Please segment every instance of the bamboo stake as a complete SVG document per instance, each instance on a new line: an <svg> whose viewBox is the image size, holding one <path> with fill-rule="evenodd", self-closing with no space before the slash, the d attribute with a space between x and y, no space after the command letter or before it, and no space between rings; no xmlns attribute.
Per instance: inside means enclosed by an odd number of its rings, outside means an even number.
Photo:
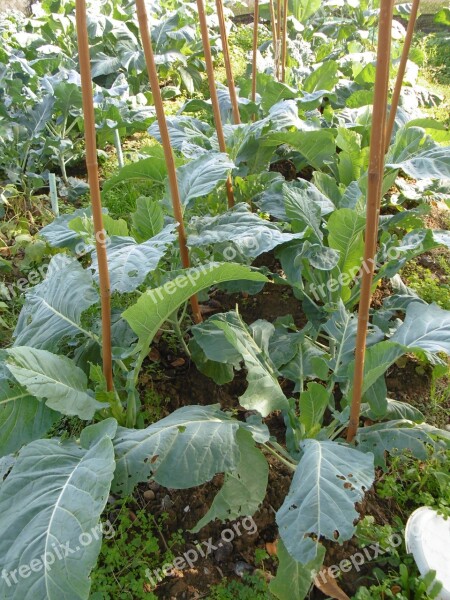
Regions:
<svg viewBox="0 0 450 600"><path fill-rule="evenodd" d="M85 127L86 160L91 196L93 220L96 236L96 246L98 262L102 319L102 351L103 369L108 391L113 391L114 387L113 378L112 359L111 322L111 301L110 282L107 258L106 243L106 233L104 229L99 181L96 140L94 107L89 48L85 0L76 0L76 22L79 58Z"/></svg>
<svg viewBox="0 0 450 600"><path fill-rule="evenodd" d="M389 149L396 117L401 92L408 59L418 14L420 4L420 0L413 0L411 13L406 35L395 87L392 99L386 135L386 139L385 152L387 153Z"/></svg>
<svg viewBox="0 0 450 600"><path fill-rule="evenodd" d="M226 153L227 151L220 109L215 80L214 67L212 56L208 29L205 9L203 0L197 0L197 3L202 39L204 50L206 67L210 93L215 123L220 151ZM226 182L226 186L228 202L228 207L231 208L235 205L233 187L230 175Z"/></svg>
<svg viewBox="0 0 450 600"><path fill-rule="evenodd" d="M350 420L347 441L352 443L358 431L361 406L370 305L372 300L372 288L375 269L375 262L374 258L378 236L379 219L381 202L381 189L384 173L385 155L384 151L387 113L387 96L389 76L393 10L394 0L382 0L380 14L377 67L375 86L375 95L372 122L372 131L368 180L367 217L364 264L362 271L362 284L355 358L356 359Z"/></svg>
<svg viewBox="0 0 450 600"><path fill-rule="evenodd" d="M277 0L277 39L280 40L281 38L281 32L282 12L282 0Z"/></svg>
<svg viewBox="0 0 450 600"><path fill-rule="evenodd" d="M270 12L272 28L273 42L274 68L275 75L277 79L279 74L278 69L278 45L277 28L277 24L276 20L274 0L270 0Z"/></svg>
<svg viewBox="0 0 450 600"><path fill-rule="evenodd" d="M288 0L284 0L283 17L282 45L282 55L281 59L282 63L281 74L281 80L284 84L286 81L286 73L287 51L287 29L288 9L289 7Z"/></svg>
<svg viewBox="0 0 450 600"><path fill-rule="evenodd" d="M143 48L152 92L158 121L167 168L173 208L175 218L178 223L178 231L180 251L183 268L190 268L190 261L182 208L177 177L175 161L170 139L158 77L154 55L149 30L148 18L144 0L136 0L137 12ZM202 318L197 296L191 297L191 305L194 319L196 323L202 322Z"/></svg>
<svg viewBox="0 0 450 600"><path fill-rule="evenodd" d="M239 105L230 57L228 38L225 21L222 0L216 0L216 5L217 11L222 42L223 53L227 77L227 81L229 90L232 107L234 123L237 125L241 124Z"/></svg>
<svg viewBox="0 0 450 600"><path fill-rule="evenodd" d="M258 40L259 11L259 0L255 0L254 11L254 24L253 47L253 52L252 75L252 101L256 103L257 83L257 62Z"/></svg>

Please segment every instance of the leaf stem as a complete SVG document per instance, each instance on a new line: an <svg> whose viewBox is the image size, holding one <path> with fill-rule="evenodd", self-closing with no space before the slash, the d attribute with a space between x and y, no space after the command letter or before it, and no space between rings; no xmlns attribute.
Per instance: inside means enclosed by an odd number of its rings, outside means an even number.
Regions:
<svg viewBox="0 0 450 600"><path fill-rule="evenodd" d="M295 464L287 460L267 444L263 444L264 448L268 451L293 472L295 472L297 467Z"/></svg>

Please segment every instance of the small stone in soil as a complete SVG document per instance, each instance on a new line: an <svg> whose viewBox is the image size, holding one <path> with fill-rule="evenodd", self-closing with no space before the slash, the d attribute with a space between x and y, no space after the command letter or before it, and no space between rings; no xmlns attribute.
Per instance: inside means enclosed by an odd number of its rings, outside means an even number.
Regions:
<svg viewBox="0 0 450 600"><path fill-rule="evenodd" d="M163 510L166 510L170 508L173 504L173 503L169 495L165 495L162 500L161 502L161 506Z"/></svg>
<svg viewBox="0 0 450 600"><path fill-rule="evenodd" d="M231 555L233 551L233 544L230 542L220 540L213 545L218 548L214 552L214 558L218 563L222 563L226 561Z"/></svg>
<svg viewBox="0 0 450 600"><path fill-rule="evenodd" d="M242 561L238 561L235 565L234 570L236 575L242 578L244 575L253 573L254 569L255 568L250 565Z"/></svg>
<svg viewBox="0 0 450 600"><path fill-rule="evenodd" d="M155 499L155 492L152 490L148 490L144 492L144 499L147 501L151 501Z"/></svg>

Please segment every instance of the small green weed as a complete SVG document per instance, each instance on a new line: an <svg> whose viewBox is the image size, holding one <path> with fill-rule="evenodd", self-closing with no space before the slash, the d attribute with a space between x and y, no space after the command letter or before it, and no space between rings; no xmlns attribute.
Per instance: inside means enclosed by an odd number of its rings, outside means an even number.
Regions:
<svg viewBox="0 0 450 600"><path fill-rule="evenodd" d="M450 266L448 262L448 256L437 256L436 261L440 272L439 276L426 267L414 262L405 267L403 273L408 285L418 293L420 297L428 303L436 303L444 309L450 310Z"/></svg>
<svg viewBox="0 0 450 600"><path fill-rule="evenodd" d="M174 559L170 550L177 542L177 535L167 541L168 550L161 552L159 546L158 533L162 528L164 520L156 522L153 516L144 509L139 510L132 519L129 509L130 499L125 499L119 503L119 514L113 524L115 534L108 539L104 539L96 568L92 574L92 600L155 600L156 596L150 592L145 575L147 569L151 570Z"/></svg>
<svg viewBox="0 0 450 600"><path fill-rule="evenodd" d="M241 581L225 581L211 589L211 593L207 598L207 600L274 600L274 596L269 591L266 583L261 577L255 576L246 576L241 583Z"/></svg>
<svg viewBox="0 0 450 600"><path fill-rule="evenodd" d="M377 484L377 493L380 498L394 498L402 511L408 516L412 511L421 506L428 506L437 510L445 515L450 516L450 476L448 468L448 460L450 456L450 452L440 451L434 453L430 452L430 457L425 461L419 462L409 454L403 454L392 458L388 472L384 474Z"/></svg>

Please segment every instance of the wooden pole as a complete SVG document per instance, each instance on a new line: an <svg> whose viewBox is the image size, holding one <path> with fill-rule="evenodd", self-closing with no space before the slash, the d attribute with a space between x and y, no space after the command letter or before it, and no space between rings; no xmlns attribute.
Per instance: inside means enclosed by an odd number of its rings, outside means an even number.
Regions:
<svg viewBox="0 0 450 600"><path fill-rule="evenodd" d="M236 125L241 124L239 105L230 57L228 38L223 8L222 0L216 0L216 5L219 22L225 66L229 91L233 114L233 120Z"/></svg>
<svg viewBox="0 0 450 600"><path fill-rule="evenodd" d="M277 24L276 20L274 0L270 0L270 11L272 30L273 42L274 68L275 77L278 79L279 75L278 60L278 45L277 28Z"/></svg>
<svg viewBox="0 0 450 600"><path fill-rule="evenodd" d="M420 0L413 0L412 8L406 35L395 87L392 99L386 134L386 139L385 152L388 152L390 145L401 92L405 73L413 36L417 19L420 4Z"/></svg>
<svg viewBox="0 0 450 600"><path fill-rule="evenodd" d="M259 0L255 0L254 11L254 24L253 47L253 52L252 75L252 101L256 103L257 83L257 62L258 40L259 11Z"/></svg>
<svg viewBox="0 0 450 600"><path fill-rule="evenodd" d="M281 70L282 72L281 76L281 80L284 84L286 81L286 73L287 51L287 29L288 9L289 7L288 0L284 0L283 17L282 43L282 58L281 56L282 66Z"/></svg>
<svg viewBox="0 0 450 600"><path fill-rule="evenodd" d="M85 0L76 0L76 22L84 117L85 127L86 161L91 197L93 219L96 238L96 246L98 261L102 322L102 351L103 371L108 391L114 391L112 360L111 322L111 296L106 244L106 233L104 229L101 200L97 155L93 91L90 62L89 42L87 29L86 6Z"/></svg>
<svg viewBox="0 0 450 600"><path fill-rule="evenodd" d="M280 40L281 38L281 33L282 13L282 0L277 0L277 39Z"/></svg>
<svg viewBox="0 0 450 600"><path fill-rule="evenodd" d="M385 157L385 141L387 110L387 102L391 49L392 23L394 0L382 0L381 5L378 44L378 52L373 113L368 182L367 215L364 262L362 272L362 280L355 359L355 369L350 420L347 441L352 443L358 431L361 407L366 349L370 307L372 299L372 289L375 270L375 263L374 259L378 237L379 219L381 203L381 190L384 173Z"/></svg>
<svg viewBox="0 0 450 600"><path fill-rule="evenodd" d="M197 4L203 45L210 93L215 123L220 151L226 153L227 151L219 103L216 86L213 61L212 56L208 29L205 9L203 0L197 0ZM230 175L226 182L226 186L228 202L228 207L231 208L235 205L232 181Z"/></svg>
<svg viewBox="0 0 450 600"><path fill-rule="evenodd" d="M175 218L178 223L178 228L179 242L182 264L185 269L190 268L190 261L182 208L177 177L175 161L170 139L157 72L149 29L147 12L145 5L145 0L136 0L137 12L143 48L152 92L158 121L167 168L173 208ZM192 296L191 301L193 316L196 323L202 322L202 318L197 296Z"/></svg>

